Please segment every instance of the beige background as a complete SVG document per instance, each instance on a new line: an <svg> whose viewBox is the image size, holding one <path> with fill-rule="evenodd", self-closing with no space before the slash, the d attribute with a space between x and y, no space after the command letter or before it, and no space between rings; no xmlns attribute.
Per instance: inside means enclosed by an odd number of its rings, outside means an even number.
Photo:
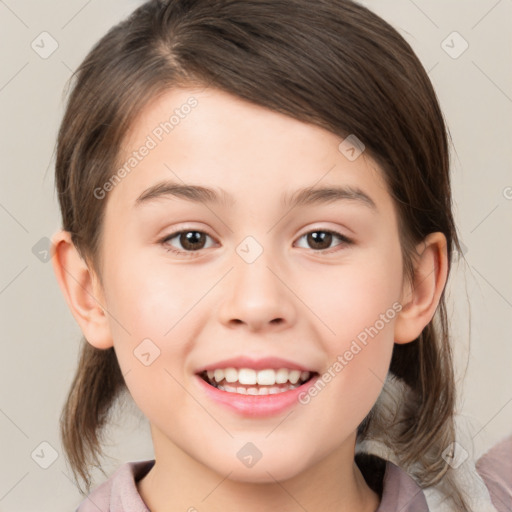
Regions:
<svg viewBox="0 0 512 512"><path fill-rule="evenodd" d="M62 96L65 84L91 47L109 28L141 3L134 0L54 0L45 2L12 0L0 0L0 106L1 110L0 223L2 264L0 270L0 304L2 332L0 419L1 464L0 473L0 512L45 512L75 509L81 499L70 478L59 440L58 417L75 368L80 333L57 286L50 262L44 262L44 239L58 229L60 221L53 180L55 140L64 105ZM459 382L461 423L468 435L463 447L477 456L512 429L512 339L510 335L512 304L512 91L512 0L432 0L367 0L363 3L393 24L418 53L435 86L453 138L453 177L455 210L460 234L466 248L465 261L455 271L451 285L452 319L460 378L465 372L465 380ZM153 458L147 422L132 407L112 430L105 469L109 473L124 461ZM44 59L31 46L34 40L39 52L51 50L52 37L59 47Z"/></svg>

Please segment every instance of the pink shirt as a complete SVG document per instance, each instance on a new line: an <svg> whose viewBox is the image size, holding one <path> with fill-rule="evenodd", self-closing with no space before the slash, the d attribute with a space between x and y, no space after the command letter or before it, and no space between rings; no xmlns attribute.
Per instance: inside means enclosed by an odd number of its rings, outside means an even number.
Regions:
<svg viewBox="0 0 512 512"><path fill-rule="evenodd" d="M150 512L137 490L136 482L145 476L154 465L154 460L124 463L109 479L95 489L79 506L75 512ZM498 512L512 512L512 435L497 445L487 453L477 462L476 467L489 492L493 504ZM386 461L384 475L382 481L382 492L380 504L376 512L429 512L424 492L407 473L393 463Z"/></svg>
<svg viewBox="0 0 512 512"><path fill-rule="evenodd" d="M499 443L484 455L476 464L477 471L481 476L485 483L489 491L493 504L498 512L512 512L512 435Z"/></svg>
<svg viewBox="0 0 512 512"><path fill-rule="evenodd" d="M126 463L119 467L115 473L106 481L94 490L80 505L75 512L150 512L137 490L136 482L146 475L154 464L154 460ZM391 462L387 462L383 485L383 493L380 505L376 512L428 512L426 501L421 489L410 476Z"/></svg>

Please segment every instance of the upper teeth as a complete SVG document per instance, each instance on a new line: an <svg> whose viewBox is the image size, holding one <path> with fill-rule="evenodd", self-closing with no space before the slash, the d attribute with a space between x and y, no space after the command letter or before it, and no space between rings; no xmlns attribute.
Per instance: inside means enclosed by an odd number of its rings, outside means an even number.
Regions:
<svg viewBox="0 0 512 512"><path fill-rule="evenodd" d="M283 368L277 370L271 369L265 369L257 371L253 369L245 368L238 369L231 367L230 368L210 370L207 371L208 378L217 382L221 382L224 378L229 383L238 382L244 385L266 385L271 386L275 384L283 384L289 381L292 384L296 384L299 380L304 381L308 380L310 376L310 372Z"/></svg>

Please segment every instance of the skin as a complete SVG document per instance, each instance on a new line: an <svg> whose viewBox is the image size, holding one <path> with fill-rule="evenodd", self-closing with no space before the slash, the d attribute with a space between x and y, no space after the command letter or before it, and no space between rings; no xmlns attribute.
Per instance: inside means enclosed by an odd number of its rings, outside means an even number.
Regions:
<svg viewBox="0 0 512 512"><path fill-rule="evenodd" d="M175 89L154 100L140 115L123 145L126 159L168 115L194 95L199 104L108 194L102 240L100 277L81 259L64 230L54 234L54 270L65 297L88 342L101 350L113 346L133 400L149 420L157 464L138 484L140 494L152 512L196 508L201 511L242 510L249 511L375 511L380 499L368 486L354 462L356 428L375 404L388 372L393 344L413 341L433 317L447 278L446 238L440 233L433 233L417 246L414 281L409 283L404 276L396 210L378 165L364 153L353 162L337 149L342 139L323 129L256 106L215 89ZM194 373L200 366L238 355L282 357L323 373L347 350L357 335L398 302L403 309L306 405L298 403L284 413L265 418L246 418L208 399L198 386ZM136 199L148 188L165 179L223 189L235 199L225 204L207 204L166 196L135 206ZM373 200L375 208L353 198L291 209L282 205L281 196L312 185L356 186ZM187 250L178 238L162 241L173 232L185 229L207 233L187 255L177 255L168 249ZM235 249L249 235L262 247L263 253L251 264L243 260ZM134 356L134 351L147 337L160 349L160 355L147 367ZM263 454L260 460L248 469L235 455L249 441ZM349 244L335 237L329 242L308 241L307 233L332 230L352 240Z"/></svg>

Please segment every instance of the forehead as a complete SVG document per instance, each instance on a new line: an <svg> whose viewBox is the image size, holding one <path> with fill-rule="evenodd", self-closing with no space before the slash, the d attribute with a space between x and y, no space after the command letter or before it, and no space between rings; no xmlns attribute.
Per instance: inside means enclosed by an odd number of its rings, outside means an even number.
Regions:
<svg viewBox="0 0 512 512"><path fill-rule="evenodd" d="M200 185L219 190L226 202L241 207L251 204L265 206L261 201L285 203L298 188L342 185L353 190L364 190L376 203L391 203L381 171L373 160L363 153L354 160L348 159L341 146L342 138L318 126L304 122L248 102L217 89L172 89L150 102L134 122L123 143L117 173L124 175L109 194L109 202L117 207L132 208L148 188L167 180L187 185Z"/></svg>

